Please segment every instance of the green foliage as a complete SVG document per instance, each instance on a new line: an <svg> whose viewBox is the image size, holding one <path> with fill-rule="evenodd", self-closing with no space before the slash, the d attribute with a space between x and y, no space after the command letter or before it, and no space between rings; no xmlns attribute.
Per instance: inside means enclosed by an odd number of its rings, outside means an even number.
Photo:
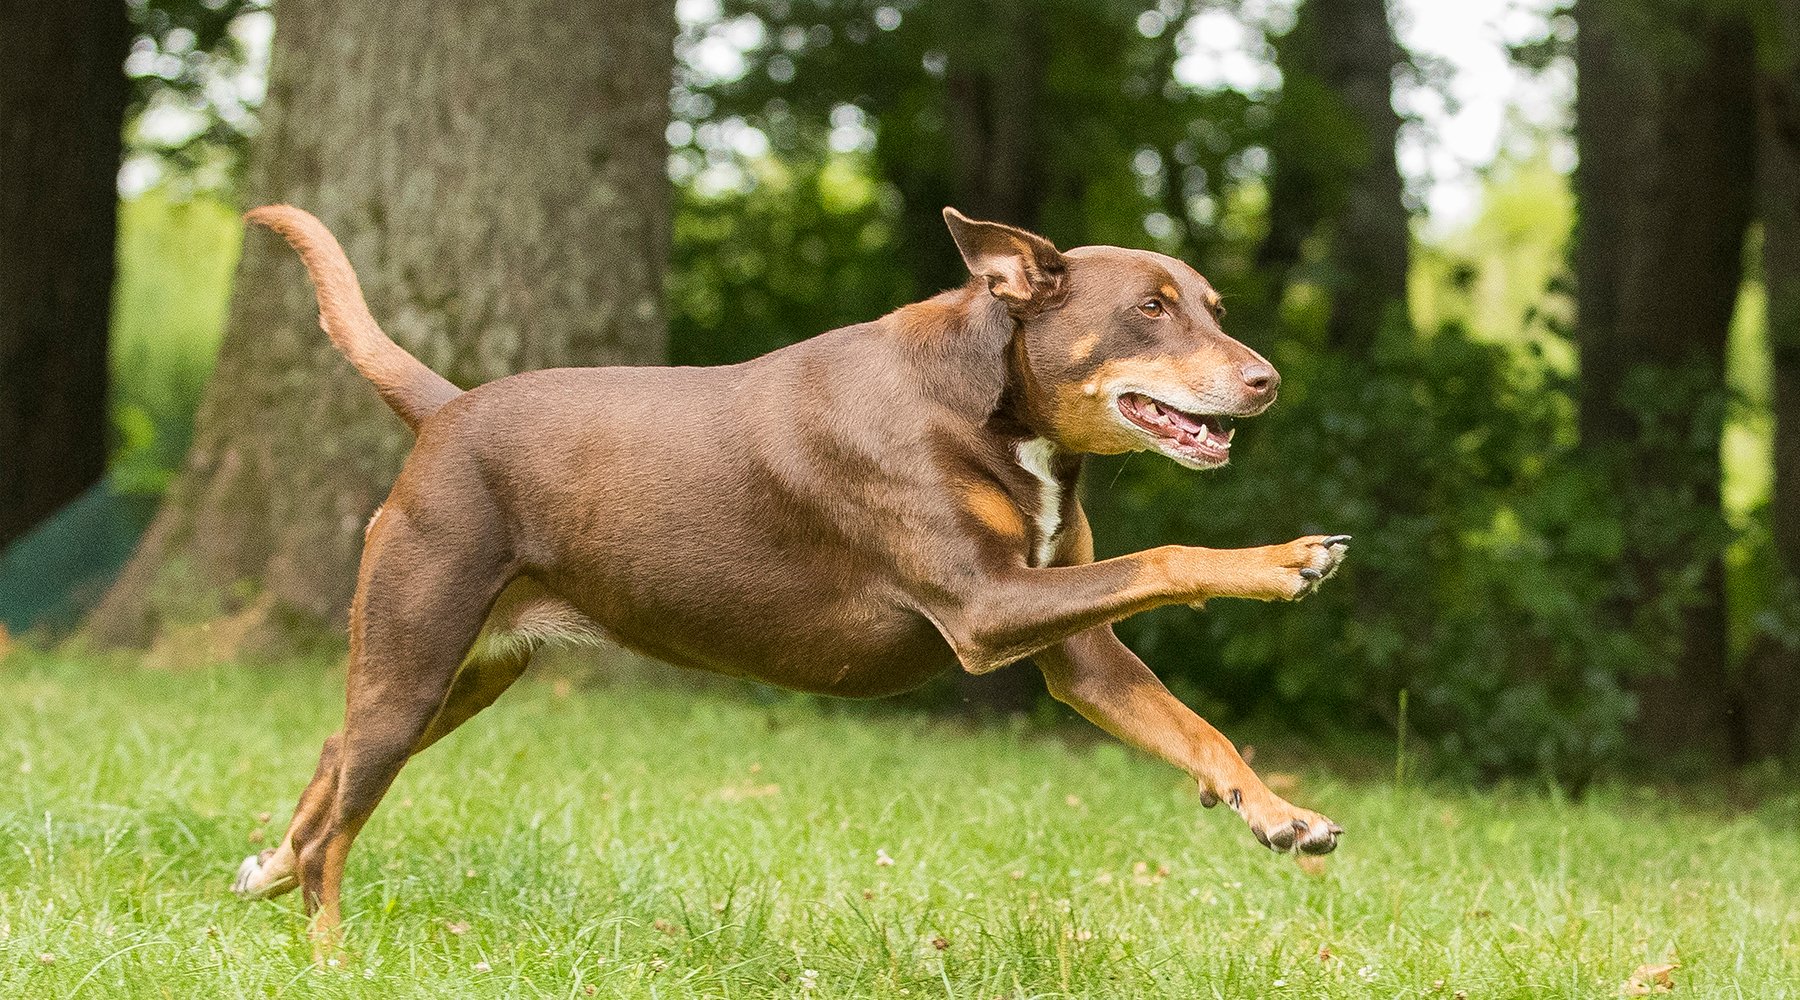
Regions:
<svg viewBox="0 0 1800 1000"><path fill-rule="evenodd" d="M182 461L192 437L193 419L222 336L231 278L243 232L233 209L208 197L175 200L159 189L122 202L119 221L118 260L111 339L114 421L117 434L110 472L117 491L130 495L160 496Z"/></svg>
<svg viewBox="0 0 1800 1000"><path fill-rule="evenodd" d="M1608 630L1595 612L1618 597L1619 511L1594 470L1575 462L1565 388L1540 368L1524 366L1508 351L1451 326L1427 338L1390 326L1369 356L1355 359L1286 342L1275 353L1284 375L1283 399L1269 414L1243 425L1233 466L1204 480L1157 459L1135 458L1091 477L1090 503L1101 547L1111 553L1171 540L1218 546L1265 544L1315 532L1354 534L1349 564L1317 596L1296 609L1217 601L1199 615L1183 610L1144 617L1122 627L1159 673L1203 688L1240 712L1271 712L1307 725L1392 725L1399 691L1410 691L1412 728L1436 746L1438 767L1465 775L1539 773L1580 785L1621 753L1632 706L1622 684L1647 665L1649 652L1638 635Z"/></svg>
<svg viewBox="0 0 1800 1000"><path fill-rule="evenodd" d="M267 16L268 0L126 0L136 36L125 69L132 85L125 132L128 150L157 162L178 183L214 193L227 193L240 184L261 98L261 83L249 84L256 74L240 32L251 16Z"/></svg>
<svg viewBox="0 0 1800 1000"><path fill-rule="evenodd" d="M1800 866L1791 847L1800 800L1776 797L1752 814L1609 786L1580 802L1514 788L1481 795L1301 775L1293 795L1341 820L1350 833L1317 877L1259 847L1227 810L1201 811L1191 781L1108 741L1075 746L993 726L975 730L911 717L869 722L805 698L769 702L616 687L589 691L527 678L494 708L408 765L350 854L345 899L349 950L337 966L313 965L297 899L245 904L225 892L237 860L278 838L324 737L342 721L342 677L315 664L168 672L26 655L0 665L0 995L11 997L579 997L856 997L1324 997L1607 997L1640 964L1680 957L1676 996L1796 997L1792 929L1800 920Z"/></svg>
<svg viewBox="0 0 1800 1000"><path fill-rule="evenodd" d="M986 7L886 0L727 0L720 23L690 33L689 46L724 25L748 38L742 71L721 80L691 73L676 114L694 123L758 128L777 158L816 157L830 135L840 144L855 142L859 126L869 132L871 173L887 185L898 225L888 245L889 262L927 293L963 280L958 264L943 262L939 209L954 202L979 214L983 199L1008 206L1007 190L1023 189L1030 218L1014 218L1054 237L1155 246L1178 253L1203 254L1221 237L1224 208L1238 186L1256 174L1244 158L1268 116L1251 96L1228 88L1203 90L1175 84L1171 72L1183 49L1178 34L1199 5L1175 1L1147 11L1143 4L1090 0L1047 7L1024 3ZM710 139L697 128L676 154L717 161L729 144L717 130Z"/></svg>
<svg viewBox="0 0 1800 1000"><path fill-rule="evenodd" d="M855 156L841 154L788 161L765 159L749 164L752 182L740 190L705 193L690 185L679 189L669 293L672 317L671 362L677 364L721 364L745 360L793 342L798 331L816 332L865 320L912 300L911 282L892 268L888 252L892 239L891 198Z"/></svg>
<svg viewBox="0 0 1800 1000"><path fill-rule="evenodd" d="M1566 268L1565 256L1575 217L1575 204L1568 177L1552 165L1547 149L1540 148L1527 158L1496 163L1483 187L1482 212L1467 226L1421 243L1415 250L1410 300L1415 321L1423 329L1435 329L1451 323L1468 328L1472 336L1538 352L1557 373L1573 376L1577 359L1568 335L1572 325L1572 303L1559 294Z"/></svg>

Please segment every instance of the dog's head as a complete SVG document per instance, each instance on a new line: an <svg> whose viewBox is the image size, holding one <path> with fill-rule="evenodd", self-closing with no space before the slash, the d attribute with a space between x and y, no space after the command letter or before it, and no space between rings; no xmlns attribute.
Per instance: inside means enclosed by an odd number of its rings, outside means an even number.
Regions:
<svg viewBox="0 0 1800 1000"><path fill-rule="evenodd" d="M1152 449L1192 468L1213 468L1229 461L1232 418L1259 414L1274 402L1280 378L1266 358L1223 333L1220 297L1203 276L1182 261L1158 253L1107 246L1082 247L1063 252L1041 236L1011 226L972 220L946 207L945 220L968 267L1019 324L1013 348L1023 384L1028 423L1063 448L1093 455Z"/></svg>

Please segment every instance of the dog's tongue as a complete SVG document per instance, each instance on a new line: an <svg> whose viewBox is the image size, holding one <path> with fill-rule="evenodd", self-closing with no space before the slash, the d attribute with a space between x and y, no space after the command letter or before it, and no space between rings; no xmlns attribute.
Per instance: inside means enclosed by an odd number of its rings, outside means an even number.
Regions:
<svg viewBox="0 0 1800 1000"><path fill-rule="evenodd" d="M1169 407L1163 407L1153 399L1149 399L1145 408L1153 415L1160 417L1178 430L1183 432L1188 436L1198 437L1202 435L1206 426L1185 412Z"/></svg>
<svg viewBox="0 0 1800 1000"><path fill-rule="evenodd" d="M1151 398L1141 396L1131 400L1131 404L1142 418L1160 427L1167 436L1187 447L1228 447L1231 436L1213 417L1193 415L1159 403Z"/></svg>

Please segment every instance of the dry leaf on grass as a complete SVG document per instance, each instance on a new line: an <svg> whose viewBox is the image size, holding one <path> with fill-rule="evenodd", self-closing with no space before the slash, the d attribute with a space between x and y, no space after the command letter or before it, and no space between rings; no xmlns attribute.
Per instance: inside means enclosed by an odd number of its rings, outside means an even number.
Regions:
<svg viewBox="0 0 1800 1000"><path fill-rule="evenodd" d="M718 794L719 799L730 802L772 797L780 794L780 786L774 783L758 784L745 782L738 785L721 788Z"/></svg>
<svg viewBox="0 0 1800 1000"><path fill-rule="evenodd" d="M1645 996L1672 992L1675 987L1670 974L1679 967L1678 961L1660 964L1646 964L1639 966L1621 986L1619 991L1622 996Z"/></svg>

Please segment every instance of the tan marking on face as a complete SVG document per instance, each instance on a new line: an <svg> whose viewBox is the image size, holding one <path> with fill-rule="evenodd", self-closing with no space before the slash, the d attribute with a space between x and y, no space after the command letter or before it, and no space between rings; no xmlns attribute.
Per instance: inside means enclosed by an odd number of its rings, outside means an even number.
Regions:
<svg viewBox="0 0 1800 1000"><path fill-rule="evenodd" d="M1090 454L1112 454L1143 449L1142 437L1126 427L1114 410L1111 391L1121 384L1152 389L1159 387L1191 387L1198 389L1214 382L1211 369L1231 362L1224 351L1205 348L1185 357L1127 358L1105 361L1086 384L1065 386L1053 393L1051 406L1058 437L1068 448ZM1236 407L1236 400L1222 400L1200 409L1207 412L1227 411Z"/></svg>
<svg viewBox="0 0 1800 1000"><path fill-rule="evenodd" d="M1215 291L1209 291L1205 299L1205 305L1210 311L1217 312L1221 306L1222 300L1221 296Z"/></svg>
<svg viewBox="0 0 1800 1000"><path fill-rule="evenodd" d="M1110 399L1099 391L1105 370L1103 366L1102 377L1078 387L1066 386L1053 394L1051 401L1052 418L1058 439L1068 448L1087 454L1116 454L1137 449L1142 446L1138 438L1119 424L1108 411L1113 407Z"/></svg>
<svg viewBox="0 0 1800 1000"><path fill-rule="evenodd" d="M1207 369L1227 362L1221 352L1202 349L1194 354L1178 359L1166 357L1146 358L1124 358L1107 361L1096 371L1094 380L1103 386L1123 382L1147 386L1167 385L1171 386L1188 385L1206 381Z"/></svg>
<svg viewBox="0 0 1800 1000"><path fill-rule="evenodd" d="M1082 362L1087 360L1093 353L1101 338L1100 334L1096 332L1085 335L1078 339L1071 345L1069 358L1073 362Z"/></svg>
<svg viewBox="0 0 1800 1000"><path fill-rule="evenodd" d="M1160 286L1159 291L1161 295L1171 302L1178 302L1180 297L1178 289L1173 284L1165 283Z"/></svg>
<svg viewBox="0 0 1800 1000"><path fill-rule="evenodd" d="M983 483L970 486L965 491L963 497L964 506L988 529L1006 538L1023 538L1025 533L1023 518L1017 507L1004 492L997 488Z"/></svg>

